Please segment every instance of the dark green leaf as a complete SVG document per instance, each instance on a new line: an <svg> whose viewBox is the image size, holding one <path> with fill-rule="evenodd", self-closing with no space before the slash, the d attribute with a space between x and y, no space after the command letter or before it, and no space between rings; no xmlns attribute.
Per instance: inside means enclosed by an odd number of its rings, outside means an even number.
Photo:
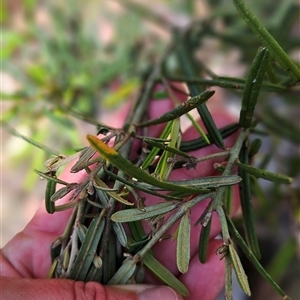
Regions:
<svg viewBox="0 0 300 300"><path fill-rule="evenodd" d="M211 226L211 219L210 217L208 224L207 222L206 226L202 226L201 233L200 232L198 251L198 255L200 262L204 264L206 262L207 258L208 245L210 232Z"/></svg>
<svg viewBox="0 0 300 300"><path fill-rule="evenodd" d="M184 152L187 152L197 150L205 147L208 146L207 142L201 137L199 138L188 141L182 141L179 149ZM234 123L227 126L221 128L217 130L219 130L222 137L224 139L234 133L239 129L240 129L240 125L236 123ZM210 142L213 142L213 140L209 134L207 136Z"/></svg>
<svg viewBox="0 0 300 300"><path fill-rule="evenodd" d="M56 182L51 180L48 180L45 193L45 203L46 211L51 214L53 214L55 211L55 204L52 200L52 196L55 194L56 186Z"/></svg>
<svg viewBox="0 0 300 300"><path fill-rule="evenodd" d="M236 161L237 166L244 171L248 173L253 175L258 178L262 178L266 180L278 183L287 184L291 184L293 179L283 174L268 172L268 171L253 167L246 164L244 164L238 161Z"/></svg>
<svg viewBox="0 0 300 300"><path fill-rule="evenodd" d="M139 127L142 127L159 124L173 120L185 114L191 110L197 107L208 100L211 96L212 97L215 92L213 91L205 91L199 94L192 97L185 102L184 102L180 105L172 110L171 110L160 117L156 119L150 120L136 125Z"/></svg>
<svg viewBox="0 0 300 300"><path fill-rule="evenodd" d="M180 293L182 296L187 297L189 294L189 292L185 285L178 279L167 269L159 262L149 253L146 253L143 259L144 264L160 279L165 283Z"/></svg>
<svg viewBox="0 0 300 300"><path fill-rule="evenodd" d="M252 120L253 115L260 89L264 74L267 68L268 63L269 59L269 53L267 48L259 48L251 66L247 79L244 91L242 102L242 107L241 107L239 123L242 127L248 128L251 126Z"/></svg>
<svg viewBox="0 0 300 300"><path fill-rule="evenodd" d="M241 176L242 180L239 186L240 188L240 192L241 204L243 215L243 221L245 232L246 238L248 245L254 254L259 260L261 256L257 236L255 230L254 214L252 206L251 189L250 177L249 173L248 173L243 170L239 168L237 173ZM247 149L245 145L241 148L239 159L248 164L248 154Z"/></svg>

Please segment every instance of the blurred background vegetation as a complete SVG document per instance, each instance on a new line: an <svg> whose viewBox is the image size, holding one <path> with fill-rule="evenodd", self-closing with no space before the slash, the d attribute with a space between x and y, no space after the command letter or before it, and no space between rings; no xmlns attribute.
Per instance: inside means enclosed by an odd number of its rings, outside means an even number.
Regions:
<svg viewBox="0 0 300 300"><path fill-rule="evenodd" d="M194 47L198 64L206 67L212 74L245 78L260 43L237 13L231 1L226 0L172 1L154 0L149 4L144 1L79 1L73 0L63 1L12 0L1 2L2 43L1 60L1 76L2 120L21 133L64 154L70 154L85 145L85 134L97 132L95 126L98 121L109 122L110 112L135 96L143 78L171 41L173 28L195 27L194 33L198 42ZM300 141L299 118L299 86L293 86L280 92L263 91L256 113L256 119L261 122L253 136L262 138L263 145L254 163L271 171L284 173L295 178L292 185L286 187L262 182L262 189L254 195L253 202L257 224L257 231L262 253L262 263L292 298L299 296L299 226L300 214L299 201L300 197L299 178L300 169L299 146ZM2 127L2 176L1 180L2 200L2 246L27 223L42 200L45 188L33 169L44 170L44 161L50 158L48 154L9 134ZM292 0L254 0L248 4L288 54L299 64L300 60L299 47L299 4ZM245 266L253 293L253 299L281 299L244 260ZM234 110L240 110L241 91L227 88L223 93L223 100ZM267 72L271 82L287 87L293 84L276 66ZM176 64L171 57L168 61L168 74L176 74ZM234 220L239 224L239 217Z"/></svg>

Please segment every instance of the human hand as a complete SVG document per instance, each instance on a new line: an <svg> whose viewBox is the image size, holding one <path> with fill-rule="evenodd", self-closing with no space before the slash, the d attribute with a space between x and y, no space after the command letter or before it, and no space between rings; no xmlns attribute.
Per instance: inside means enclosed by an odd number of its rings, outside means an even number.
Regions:
<svg viewBox="0 0 300 300"><path fill-rule="evenodd" d="M96 298L101 300L122 299L128 300L137 299L183 299L168 287L160 286L160 282L148 272L145 280L148 284L113 286L103 286L95 282L82 282L64 279L45 279L50 267L50 261L49 248L54 239L62 233L70 216L70 210L49 215L45 210L43 203L25 229L13 238L1 251L1 282L3 299L92 299ZM156 244L153 249L156 258L160 261L187 286L190 292L188 299L215 299L224 284L224 262L219 260L219 257L214 254L216 249L222 244L222 240L214 240L215 236L221 231L217 217L213 216L210 238L208 257L206 264L200 264L197 254L199 235L201 230L200 226L191 228L191 258L189 270L186 274L179 274L176 265L176 243L170 239ZM199 163L195 170L174 170L171 175L171 179L182 179L214 175L213 163L221 159ZM168 99L160 101L151 101L149 112L150 118L154 118L158 116L172 108L172 102ZM212 113L218 127L224 126L234 121L227 112L221 109ZM71 165L64 170L61 179L70 182L80 182L86 175L85 171L76 173L70 173ZM198 219L207 205L205 200L192 209L191 220L192 224ZM115 122L109 125L119 128L126 115L126 109L118 112L110 118ZM213 145L191 153L198 157L216 152L219 150ZM189 128L183 135L183 140L199 137L193 128ZM161 125L151 126L150 133L156 137L161 131ZM233 135L225 140L225 144L229 147L233 145L237 135ZM147 195L146 205L153 204L158 200L154 197ZM234 189L234 212L238 205L238 191ZM66 196L59 201L66 203L70 196ZM168 233L173 233L176 227L175 223Z"/></svg>

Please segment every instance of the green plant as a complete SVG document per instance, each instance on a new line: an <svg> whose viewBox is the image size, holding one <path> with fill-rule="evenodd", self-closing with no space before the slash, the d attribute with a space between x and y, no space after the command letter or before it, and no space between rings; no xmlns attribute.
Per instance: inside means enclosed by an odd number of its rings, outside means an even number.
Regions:
<svg viewBox="0 0 300 300"><path fill-rule="evenodd" d="M75 207L64 234L55 241L52 248L53 266L49 276L58 277L63 276L83 281L94 280L110 284L125 283L131 279L137 271L141 261L164 281L184 295L188 293L185 287L151 255L150 249L175 221L180 220L177 236L177 267L182 272L186 272L189 264L188 247L190 235L189 209L207 197L212 199L205 213L198 221L203 227L199 252L200 261L204 263L211 215L216 210L221 223L224 245L217 251L225 258L227 270L234 268L241 286L246 293L250 294L249 285L233 243L235 241L264 278L273 286L282 297L288 299L285 293L274 281L259 263L260 251L256 232L252 203L252 193L261 201L262 211L270 208L269 197L260 188L258 177L275 182L274 194L287 193L278 184L291 184L291 177L266 171L263 157L260 166L250 166L258 155L261 143L259 139L251 141L253 134L271 134L276 144L280 138L299 144L299 129L286 118L279 115L271 99L275 93L280 96L285 105L293 105L296 92L295 87L300 79L299 68L279 45L283 45L289 51L295 47L295 42L289 36L280 34L276 29L282 22L273 20L273 31L278 34L279 44L275 40L245 6L242 1L234 1L239 12L255 35L251 34L238 15L231 12L222 12L222 8L203 20L194 22L185 30L174 28L172 42L164 53L159 53L160 59L152 68L151 63L144 68L124 68L123 62L113 68L102 84L100 79L91 84L86 78L81 83L77 68L85 71L86 65L79 67L73 60L69 66L77 66L72 72L65 74L65 78L70 78L76 73L75 86L65 82L63 77L53 84L54 73L45 79L45 69L40 81L34 76L38 86L49 87L47 97L63 115L61 119L65 122L65 115L69 114L97 125L99 133L106 134L105 142L116 136L114 147L110 149L103 141L89 134L88 139L90 146L70 156L57 156L47 164L47 171L37 173L48 181L46 196L46 207L49 213ZM142 89L131 116L120 130L98 122L92 114L94 101L85 109L81 107L84 97L96 97L90 95L121 73L126 75L126 71L135 73L136 81L142 83ZM246 78L238 78L218 76L206 65L195 57L195 53L203 44L204 38L209 36L217 38L226 45L233 45L241 50L243 62L250 65ZM225 164L219 166L220 175L216 178L200 178L188 181L168 182L168 175L174 167L192 166L209 157L192 157L187 152L204 147L209 143L213 143L221 149L219 155L226 157ZM229 89L242 100L239 123L221 130L217 128L205 103L214 94L205 90L209 85ZM182 109L181 105L154 120L143 120L155 83L162 82L168 89L170 98L175 89L169 84L169 80L187 83L190 98ZM176 138L180 132L179 117L187 113L195 106L208 132L207 136L198 128L203 136L195 141L175 143ZM235 225L228 216L230 204L230 186L240 181L245 242ZM74 173L85 168L88 174L85 180L77 184L63 182L55 177L57 169L74 157L80 158L73 168ZM116 255L105 256L107 244L111 235L116 235L120 244L132 255L122 263L116 263ZM141 162L142 170L129 159L133 139L141 139L152 149ZM140 220L161 216L172 211L172 216L157 231L147 235L143 230ZM159 139L138 136L137 129L161 123L166 124L164 132ZM153 206L144 206L136 195L139 190L170 200ZM241 127L238 139L231 149L224 149L223 138ZM282 4L285 13L277 16L281 21L295 16L293 3ZM124 186L136 199L138 208L128 208L132 203L122 196ZM154 169L158 179L144 171L158 154L160 158ZM57 207L53 202L72 191L71 202ZM226 298L231 299L231 274L228 270L226 278ZM228 31L216 31L215 22L221 18ZM111 273L105 273L105 264L118 265ZM128 223L132 235L127 235L121 223ZM147 12L127 1L128 5L147 15ZM65 92L68 96L62 104L57 101ZM101 154L100 158L89 160L95 151ZM56 182L65 185L62 189L55 191ZM115 212L117 202L121 202L121 209ZM233 174L233 167L238 167L238 176ZM108 187L108 180L113 180L113 188ZM160 189L168 190L168 195L161 194ZM96 192L92 198L91 185ZM128 61L129 50L124 56ZM189 196L191 201L182 201ZM113 230L104 230L112 225ZM66 54L63 59L71 59ZM94 169L88 168L95 163ZM71 239L74 234L79 238ZM96 251L99 255L91 256ZM166 140L169 135L174 138Z"/></svg>

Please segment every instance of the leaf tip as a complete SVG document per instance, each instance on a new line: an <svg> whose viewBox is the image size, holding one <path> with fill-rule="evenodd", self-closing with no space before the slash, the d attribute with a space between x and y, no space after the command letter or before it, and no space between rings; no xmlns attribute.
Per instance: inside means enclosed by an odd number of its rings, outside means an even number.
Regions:
<svg viewBox="0 0 300 300"><path fill-rule="evenodd" d="M106 156L111 155L115 155L118 153L112 148L111 148L104 142L96 136L89 134L86 137L92 148L98 152L103 156L106 158Z"/></svg>

